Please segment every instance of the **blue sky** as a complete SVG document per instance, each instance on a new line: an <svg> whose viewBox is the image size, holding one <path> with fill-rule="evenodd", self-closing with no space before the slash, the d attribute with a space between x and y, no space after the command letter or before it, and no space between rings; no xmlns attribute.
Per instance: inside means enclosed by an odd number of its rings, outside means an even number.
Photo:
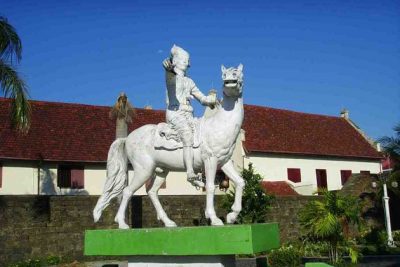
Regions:
<svg viewBox="0 0 400 267"><path fill-rule="evenodd" d="M133 105L139 107L150 105L157 109L165 109L165 93L164 74L160 62L169 55L171 45L175 43L190 51L192 66L188 73L205 94L212 86L221 89L220 65L233 66L243 62L245 79L244 98L246 103L304 112L337 116L343 107L350 109L350 116L369 136L376 138L385 135L393 135L392 127L400 121L400 1L178 1L18 1L0 0L0 15L7 17L10 23L15 26L23 42L23 58L18 68L28 84L32 99L103 105L112 105L120 91L125 91ZM197 115L201 114L202 107L196 105Z"/></svg>

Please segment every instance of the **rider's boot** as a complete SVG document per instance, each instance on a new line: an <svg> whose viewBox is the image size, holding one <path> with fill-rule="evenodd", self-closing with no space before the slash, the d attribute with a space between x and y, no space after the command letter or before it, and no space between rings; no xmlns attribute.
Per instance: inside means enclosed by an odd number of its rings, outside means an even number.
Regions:
<svg viewBox="0 0 400 267"><path fill-rule="evenodd" d="M184 162L186 167L187 173L187 181L191 183L193 186L200 187L204 187L204 183L200 180L197 174L196 175L193 169L193 150L192 146L184 146L183 148Z"/></svg>

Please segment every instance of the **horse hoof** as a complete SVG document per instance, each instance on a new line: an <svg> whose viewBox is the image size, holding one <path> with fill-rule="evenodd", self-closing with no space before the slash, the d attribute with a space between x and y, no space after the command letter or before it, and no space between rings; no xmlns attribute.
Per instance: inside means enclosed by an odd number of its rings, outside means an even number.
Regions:
<svg viewBox="0 0 400 267"><path fill-rule="evenodd" d="M130 228L129 225L124 222L120 223L119 224L119 229L129 229Z"/></svg>
<svg viewBox="0 0 400 267"><path fill-rule="evenodd" d="M169 227L167 228L173 227L177 227L177 224L175 222L171 221L166 223L165 222L165 227Z"/></svg>
<svg viewBox="0 0 400 267"><path fill-rule="evenodd" d="M93 213L94 222L97 223L99 220L101 216L101 212L100 212L96 210L94 210Z"/></svg>
<svg viewBox="0 0 400 267"><path fill-rule="evenodd" d="M226 222L229 224L233 224L237 219L237 214L235 212L231 212L227 215L226 220Z"/></svg>
<svg viewBox="0 0 400 267"><path fill-rule="evenodd" d="M222 226L224 225L222 221L222 220L217 217L211 220L211 225L214 226Z"/></svg>

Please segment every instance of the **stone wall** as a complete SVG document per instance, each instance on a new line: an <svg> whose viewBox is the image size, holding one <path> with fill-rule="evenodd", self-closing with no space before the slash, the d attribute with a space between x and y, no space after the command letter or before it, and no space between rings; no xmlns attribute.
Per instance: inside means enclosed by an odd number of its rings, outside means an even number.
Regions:
<svg viewBox="0 0 400 267"><path fill-rule="evenodd" d="M94 229L117 228L113 220L118 207L116 200L107 208L98 224L94 224L92 218L92 210L96 203L98 196L0 196L0 266L5 266L9 263L34 258L40 258L52 255L60 256L72 260L83 260L83 248L84 230ZM205 196L161 196L160 199L167 213L180 226L206 225L208 221L204 218ZM275 200L268 216L267 221L279 223L282 242L299 237L299 227L296 212L314 197L297 196L295 197L279 197ZM147 195L132 198L127 215L128 223L134 227L155 227L162 226L157 220L155 211ZM216 196L216 209L219 216L225 216L226 212L221 208L222 196ZM87 258L84 260L94 260Z"/></svg>

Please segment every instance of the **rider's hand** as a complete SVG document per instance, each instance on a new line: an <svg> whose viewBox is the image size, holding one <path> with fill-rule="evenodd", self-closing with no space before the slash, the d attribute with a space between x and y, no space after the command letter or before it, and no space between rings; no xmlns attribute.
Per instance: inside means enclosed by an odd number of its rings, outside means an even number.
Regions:
<svg viewBox="0 0 400 267"><path fill-rule="evenodd" d="M173 66L170 58L166 58L163 62L162 64L166 71L171 71L173 70Z"/></svg>
<svg viewBox="0 0 400 267"><path fill-rule="evenodd" d="M218 102L217 95L216 96L216 91L214 90L212 90L207 97L208 106L213 109L214 108L217 106Z"/></svg>

